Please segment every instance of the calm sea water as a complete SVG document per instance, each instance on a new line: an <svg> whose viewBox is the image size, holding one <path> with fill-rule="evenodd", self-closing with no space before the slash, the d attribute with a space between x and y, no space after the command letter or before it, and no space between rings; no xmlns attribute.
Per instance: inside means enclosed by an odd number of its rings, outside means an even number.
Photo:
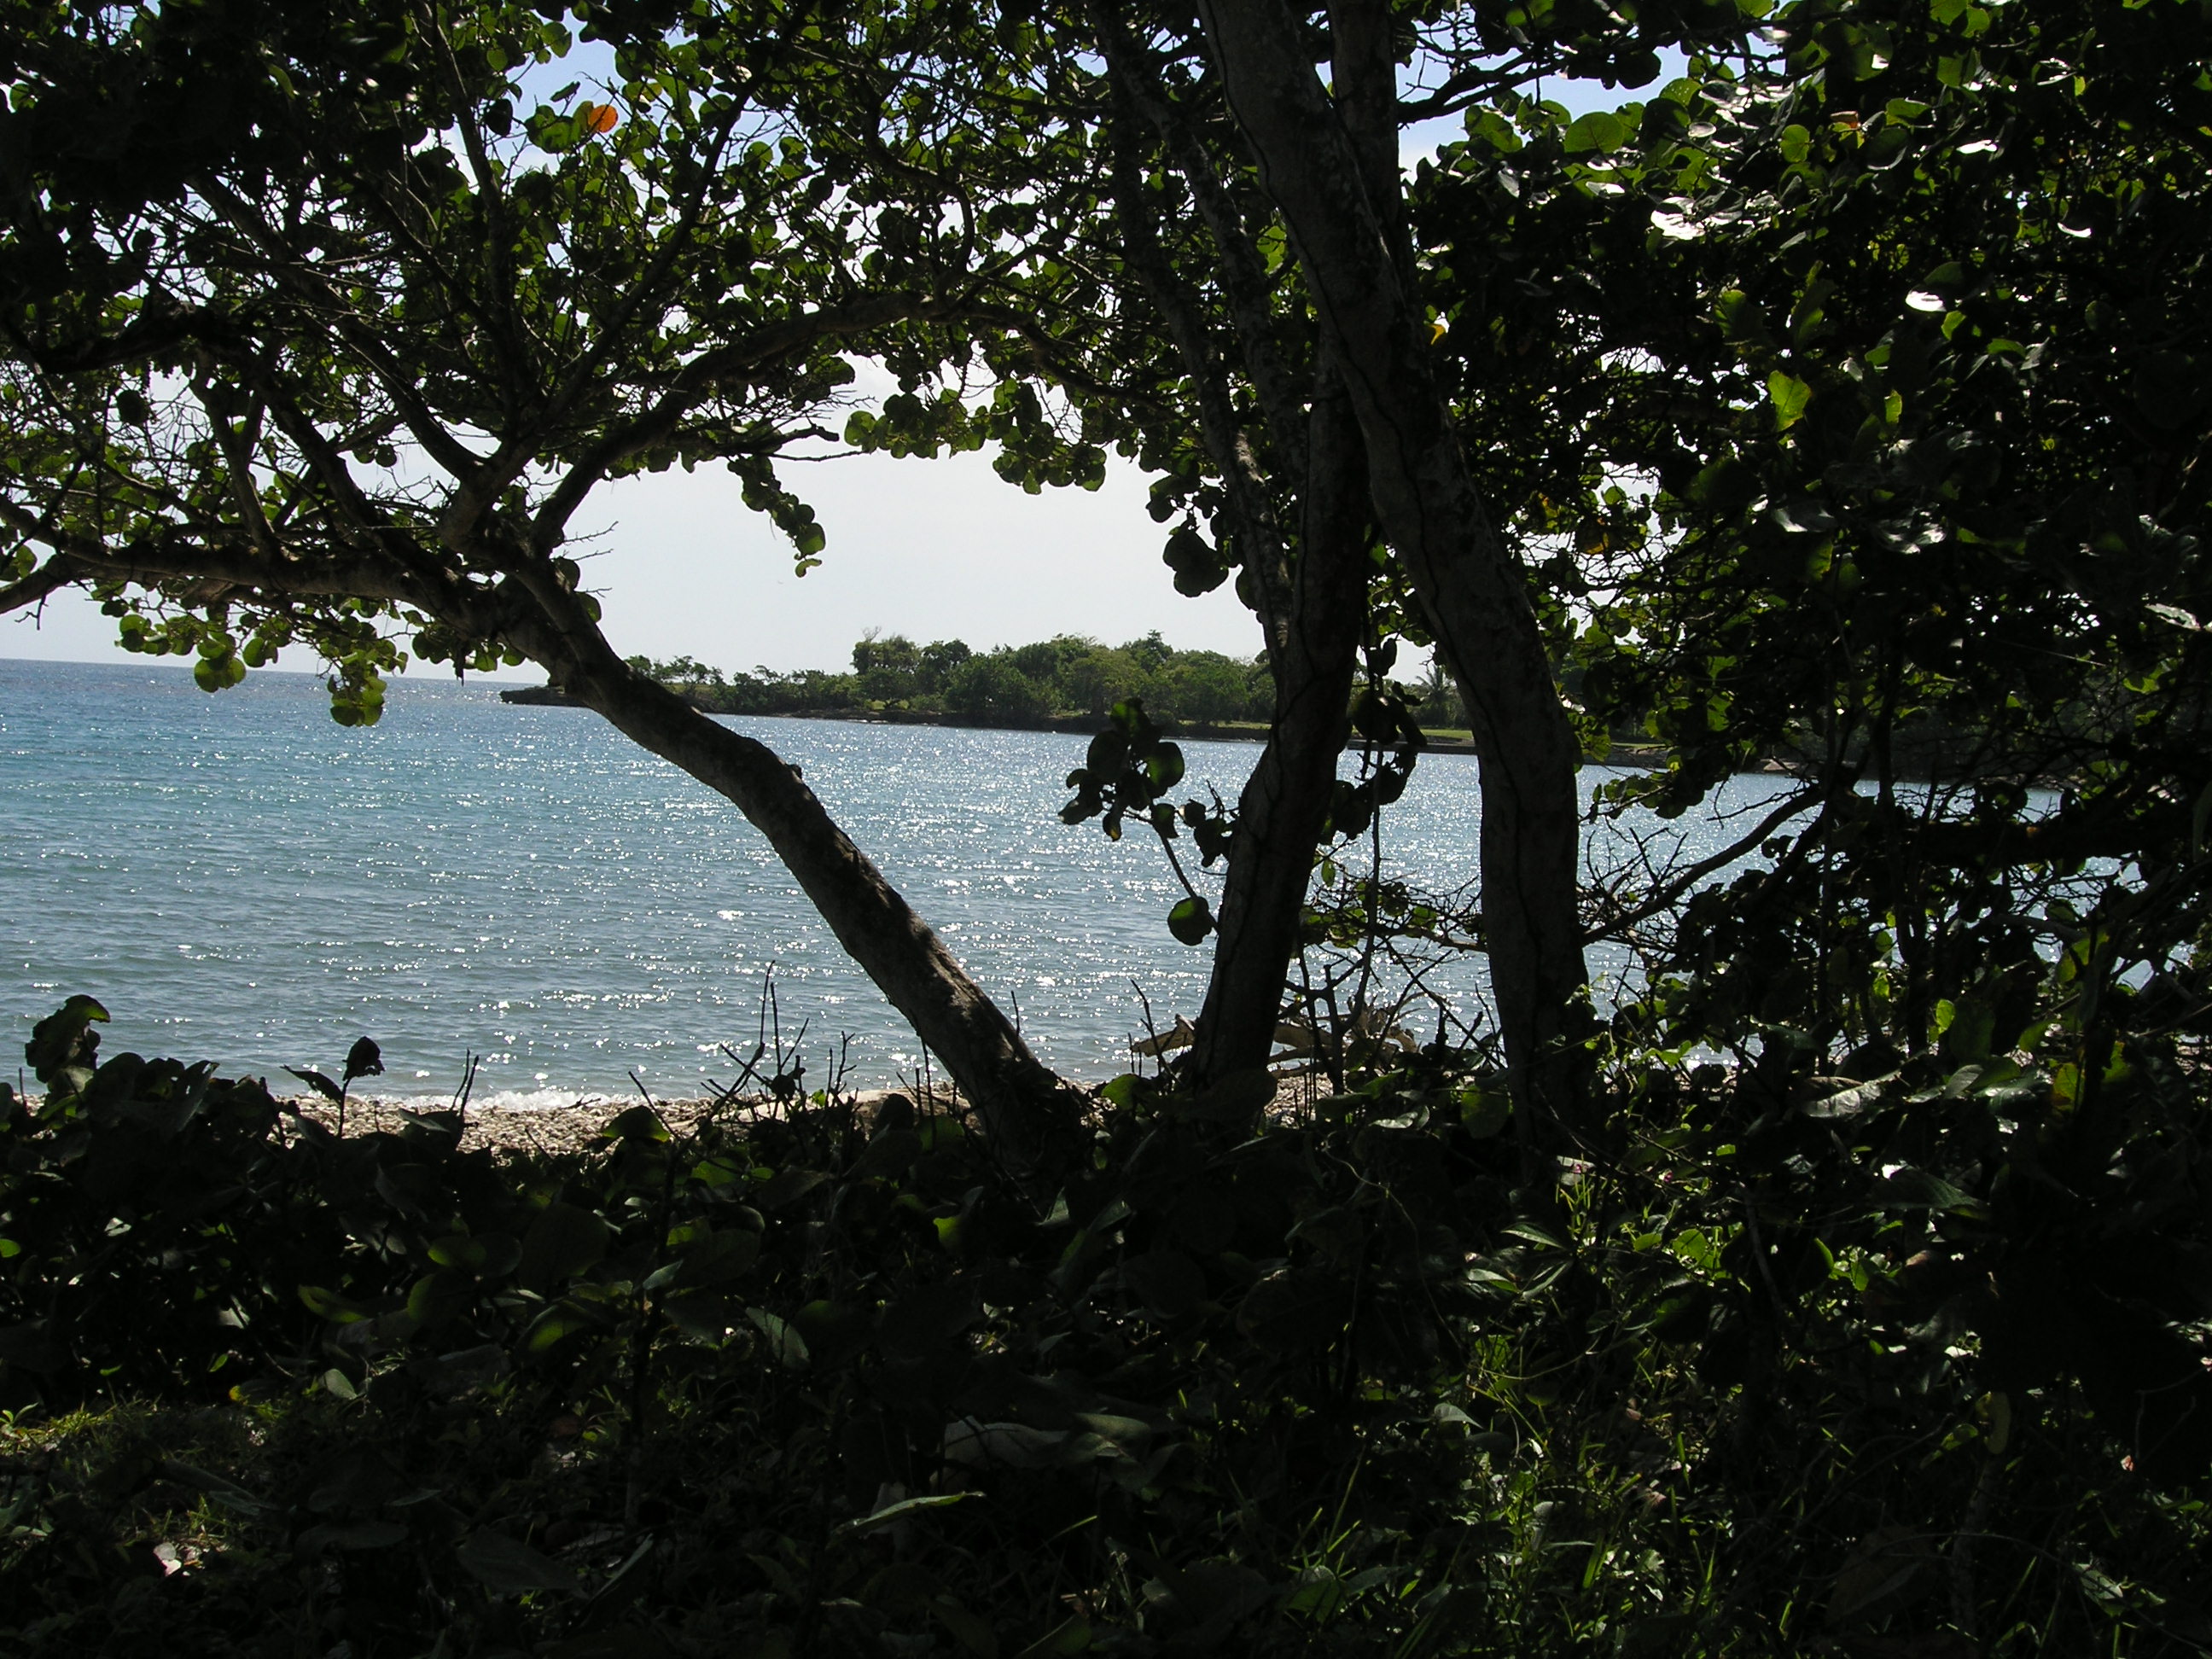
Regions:
<svg viewBox="0 0 2212 1659"><path fill-rule="evenodd" d="M751 1051L770 969L785 1037L802 1029L812 1083L842 1037L854 1080L888 1083L917 1064L915 1036L843 955L762 840L730 805L580 710L509 707L483 685L409 677L393 684L380 725L351 731L332 723L319 679L265 672L219 696L203 695L181 667L0 662L0 972L11 1060L37 1019L76 991L98 996L113 1013L104 1048L216 1060L234 1073L338 1064L357 1035L383 1045L388 1097L448 1096L470 1052L483 1056L477 1097L549 1103L630 1091L633 1070L659 1094L691 1094L733 1071L718 1045ZM1179 892L1156 846L1057 821L1082 738L1045 734L763 719L744 723L790 761L984 986L1012 1008L1044 1059L1075 1077L1101 1078L1126 1068L1128 1039L1143 1030L1138 984L1163 1025L1200 1000L1206 955L1173 942L1164 920ZM1474 871L1477 772L1470 758L1427 759L1388 827L1406 872L1444 889ZM1249 744L1188 744L1189 781L1233 799L1257 750ZM1480 988L1470 965L1434 981L1469 1003Z"/></svg>

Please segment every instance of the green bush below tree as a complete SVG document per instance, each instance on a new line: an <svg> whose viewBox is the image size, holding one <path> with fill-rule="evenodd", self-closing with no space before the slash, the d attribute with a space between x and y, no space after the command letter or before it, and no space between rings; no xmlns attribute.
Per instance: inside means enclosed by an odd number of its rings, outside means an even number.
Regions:
<svg viewBox="0 0 2212 1659"><path fill-rule="evenodd" d="M1099 1092L1089 1145L1048 1193L1015 1186L958 1115L830 1096L722 1105L681 1136L650 1103L614 1115L591 1151L564 1156L467 1147L463 1114L421 1112L400 1132L339 1137L209 1066L95 1055L98 1004L73 999L29 1045L44 1103L0 1096L0 1644L14 1653L877 1655L1937 1653L2194 1653L2211 1637L2202 1504L2212 1396L2193 1335L2207 1208L2189 1077L2154 1042L2110 1060L2094 1085L2052 1066L2080 1029L2036 1000L1955 1012L1937 1048L1861 1055L1863 1078L1809 1080L1634 1053L1612 1049L1613 1152L1583 1164L1531 1163L1520 1151L1496 1076L1466 1052L1382 1045L1320 1099L1278 1097L1260 1133L1237 1127L1278 1085L1255 1073L1193 1097L1133 1074Z"/></svg>

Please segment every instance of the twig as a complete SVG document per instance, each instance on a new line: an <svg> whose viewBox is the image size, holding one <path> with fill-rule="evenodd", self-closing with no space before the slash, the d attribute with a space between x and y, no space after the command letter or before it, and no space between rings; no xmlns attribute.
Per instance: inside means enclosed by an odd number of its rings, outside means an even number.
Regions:
<svg viewBox="0 0 2212 1659"><path fill-rule="evenodd" d="M1158 1047L1159 1035L1149 1000L1139 981L1133 977L1129 982L1139 999L1148 1038L1154 1046L1152 1054L1163 1074L1166 1067L1165 1050Z"/></svg>

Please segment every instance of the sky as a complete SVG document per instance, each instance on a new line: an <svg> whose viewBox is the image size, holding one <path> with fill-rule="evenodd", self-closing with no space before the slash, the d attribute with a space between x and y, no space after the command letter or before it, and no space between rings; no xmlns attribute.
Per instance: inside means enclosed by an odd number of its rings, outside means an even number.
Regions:
<svg viewBox="0 0 2212 1659"><path fill-rule="evenodd" d="M593 539L568 551L585 560L586 584L601 598L606 635L622 654L688 655L724 671L846 667L854 642L871 629L926 641L958 637L977 650L1077 633L1115 645L1158 629L1172 646L1250 657L1262 647L1258 624L1226 585L1196 600L1178 595L1159 554L1167 532L1145 513L1146 481L1133 465L1112 457L1103 489L1025 495L993 473L988 454L969 453L927 461L854 454L788 468L785 481L815 507L828 539L822 566L798 578L789 547L766 519L744 507L738 482L720 467L646 476L600 489L576 520ZM74 589L54 596L40 613L0 617L0 658L94 661L118 659L113 623ZM1577 112L1650 95L1680 68L1669 62L1660 81L1639 94L1610 90L1593 82L1548 82L1541 91ZM1405 161L1431 153L1455 123L1431 121L1406 133ZM317 667L310 653L295 649L278 665L293 671ZM503 677L532 683L544 677L528 665Z"/></svg>
<svg viewBox="0 0 2212 1659"><path fill-rule="evenodd" d="M1067 489L1030 497L996 477L986 456L969 453L931 461L856 455L789 469L789 483L816 507L828 539L823 565L797 578L790 544L763 517L744 507L738 483L718 466L626 480L596 491L578 523L602 532L585 546L570 545L603 605L605 633L622 654L688 655L723 670L845 668L854 643L870 628L927 641L958 637L978 649L1078 632L1117 644L1158 629L1171 644L1249 657L1261 648L1258 624L1224 586L1195 601L1176 594L1158 553L1167 532L1145 514L1146 481L1132 465L1115 463L1097 493ZM0 657L85 661L113 659L114 623L73 590L52 599L42 618L0 617ZM318 666L309 653L295 649L277 665L298 671ZM507 677L532 683L544 676L527 667Z"/></svg>

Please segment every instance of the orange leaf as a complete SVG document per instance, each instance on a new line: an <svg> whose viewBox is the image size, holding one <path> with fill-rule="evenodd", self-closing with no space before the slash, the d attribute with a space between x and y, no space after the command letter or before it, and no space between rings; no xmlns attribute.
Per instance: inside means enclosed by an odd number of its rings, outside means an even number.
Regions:
<svg viewBox="0 0 2212 1659"><path fill-rule="evenodd" d="M613 130L619 120L618 112L611 106L586 102L579 106L577 114L583 131L589 135L602 135Z"/></svg>

